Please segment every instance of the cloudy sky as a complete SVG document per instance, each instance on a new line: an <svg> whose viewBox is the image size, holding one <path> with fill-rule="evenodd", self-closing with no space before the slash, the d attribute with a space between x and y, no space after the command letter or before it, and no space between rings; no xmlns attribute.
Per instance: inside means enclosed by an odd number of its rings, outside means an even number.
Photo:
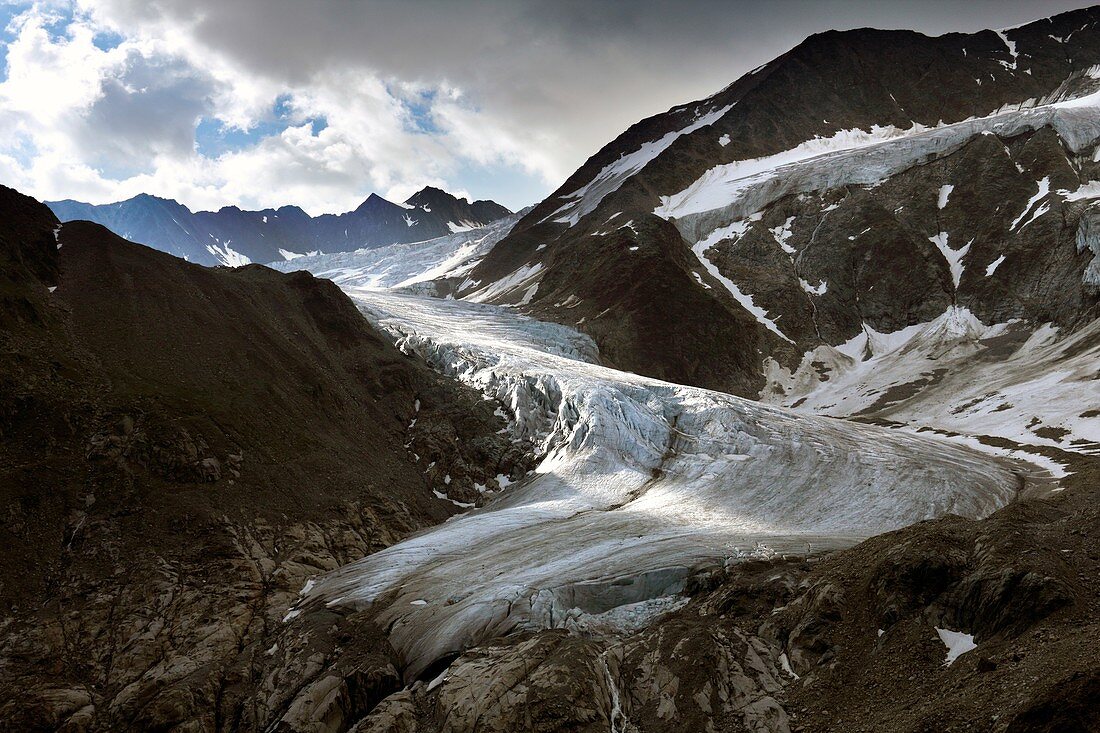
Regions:
<svg viewBox="0 0 1100 733"><path fill-rule="evenodd" d="M371 192L399 201L429 183L474 198L492 198L514 208L540 200L603 144L640 118L710 94L818 30L864 26L912 28L931 34L1005 27L1089 3L1060 0L871 1L667 2L393 0L368 2L293 0L88 0L14 3L0 0L0 182L43 199L71 198L105 204L145 192L177 199L195 209L234 204L250 209L296 202L312 214L351 210Z"/></svg>

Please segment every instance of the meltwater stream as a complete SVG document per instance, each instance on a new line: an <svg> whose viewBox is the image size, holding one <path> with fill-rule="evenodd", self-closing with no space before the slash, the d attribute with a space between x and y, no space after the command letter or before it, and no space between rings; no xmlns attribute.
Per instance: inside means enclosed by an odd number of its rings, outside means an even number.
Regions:
<svg viewBox="0 0 1100 733"><path fill-rule="evenodd" d="M800 414L717 392L667 383L597 365L597 350L587 337L563 326L535 321L507 308L347 288L369 319L394 337L399 347L504 404L516 434L537 440L545 456L536 470L488 504L317 579L300 603L373 609L405 663L410 680L438 661L485 640L514 630L568 626L599 629L631 628L675 604L693 567L761 554L800 554L848 546L865 537L948 513L981 518L1011 500L1029 467L941 441L862 424Z"/></svg>

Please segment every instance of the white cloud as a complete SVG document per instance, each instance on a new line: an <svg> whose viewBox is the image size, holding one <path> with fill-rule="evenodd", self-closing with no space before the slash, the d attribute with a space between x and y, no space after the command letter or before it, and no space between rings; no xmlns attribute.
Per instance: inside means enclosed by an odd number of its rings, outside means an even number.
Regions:
<svg viewBox="0 0 1100 733"><path fill-rule="evenodd" d="M215 208L228 204L259 207L296 203L311 213L351 210L373 190L406 197L424 185L450 186L465 166L515 165L550 182L558 172L546 159L522 155L522 144L512 133L465 104L462 93L450 84L385 79L367 67L316 68L309 77L288 84L248 70L189 36L188 23L148 22L129 27L110 21L96 8L82 5L66 23L54 11L36 4L15 18L8 30L15 36L7 46L8 75L0 85L0 119L11 132L7 143L0 142L0 173L6 182L43 199L74 198L102 203L146 192L176 198L194 208ZM194 145L196 123L203 117L246 132L271 119L275 100L281 100L287 127L210 158ZM107 30L120 33L122 41L106 50L95 45L97 34ZM429 99L421 113L433 126L426 133L408 103ZM324 120L325 128L314 134L311 120Z"/></svg>

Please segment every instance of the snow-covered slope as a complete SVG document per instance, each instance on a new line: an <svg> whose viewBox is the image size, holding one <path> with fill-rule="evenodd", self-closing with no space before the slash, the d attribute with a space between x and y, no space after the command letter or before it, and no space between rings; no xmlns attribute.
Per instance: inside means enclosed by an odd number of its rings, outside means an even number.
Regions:
<svg viewBox="0 0 1100 733"><path fill-rule="evenodd" d="M884 335L867 326L864 333L839 347L821 346L808 353L793 373L771 360L767 364L769 382L760 395L764 401L792 406L801 411L838 416L867 416L916 428L932 428L966 436L994 436L1025 447L1040 446L1089 455L1100 453L1100 385L1096 375L1100 358L1100 320L1066 336L1049 324L1037 329L1019 320L987 326L963 308L953 307L936 320Z"/></svg>
<svg viewBox="0 0 1100 733"><path fill-rule="evenodd" d="M524 211L505 217L483 227L470 228L431 240L344 252L306 255L295 258L291 261L278 261L268 264L272 268L287 272L305 269L317 276L330 279L343 287L375 289L408 287L433 280L462 277L467 273L509 232Z"/></svg>
<svg viewBox="0 0 1100 733"><path fill-rule="evenodd" d="M1100 92L1085 93L1079 89L1076 96L1036 105L1034 99L987 116L931 127L915 124L907 129L873 126L869 132L857 129L840 131L828 138L814 138L792 149L766 157L715 166L678 193L663 197L654 214L672 221L690 243L712 236L717 230L755 214L783 196L852 185L873 185L922 161L944 156L979 134L992 134L1005 139L1046 127L1053 128L1073 155L1094 147L1100 136ZM1094 76L1100 77L1100 68L1079 80L1089 89L1095 86ZM1031 213L1031 205L1050 192L1049 179L1023 213Z"/></svg>
<svg viewBox="0 0 1100 733"><path fill-rule="evenodd" d="M395 336L399 347L506 405L516 435L536 440L544 457L534 473L483 507L317 580L302 602L372 608L407 663L406 677L415 677L435 662L481 641L517 628L631 626L670 606L694 566L757 555L812 553L851 544L864 537L949 512L972 517L984 516L1013 498L1029 468L944 442L867 425L802 415L720 393L671 384L598 366L590 340L570 329L530 319L502 307L346 288L371 320Z"/></svg>

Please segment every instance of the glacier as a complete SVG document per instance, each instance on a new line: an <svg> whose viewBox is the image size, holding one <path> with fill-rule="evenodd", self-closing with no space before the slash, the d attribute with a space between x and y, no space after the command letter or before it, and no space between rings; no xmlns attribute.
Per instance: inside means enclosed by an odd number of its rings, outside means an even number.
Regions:
<svg viewBox="0 0 1100 733"><path fill-rule="evenodd" d="M754 557L813 554L849 546L868 536L948 513L981 518L1007 503L1043 472L1026 463L988 455L936 438L796 412L712 391L673 384L601 366L592 340L568 327L537 321L505 307L354 288L348 290L368 319L390 334L401 349L505 406L513 434L536 442L541 460L534 471L485 505L319 578L299 603L371 610L406 663L409 681L472 645L516 630L566 627L609 631L636 626L672 606L697 568Z"/></svg>
<svg viewBox="0 0 1100 733"><path fill-rule="evenodd" d="M1031 100L1008 110L1000 110L984 117L930 127L914 124L908 129L874 126L869 130L843 130L828 138L813 138L791 149L765 157L722 164L708 170L694 182L675 194L662 197L653 214L672 222L689 242L698 242L719 229L745 219L784 196L850 185L873 185L920 162L952 153L978 134L993 134L1006 137L1050 125L1076 154L1096 144L1100 136L1100 93L1092 89L1097 78L1085 72L1073 80L1091 92L1073 96L1063 89L1040 105ZM944 205L948 196L941 192ZM1040 197L1045 193L1040 182Z"/></svg>
<svg viewBox="0 0 1100 733"><path fill-rule="evenodd" d="M410 288L436 279L462 276L474 268L493 246L507 235L515 224L530 209L526 209L481 227L460 226L452 234L424 241L361 249L350 252L297 254L285 261L272 262L266 266L285 272L306 270L319 277L330 279L342 287L367 289Z"/></svg>

